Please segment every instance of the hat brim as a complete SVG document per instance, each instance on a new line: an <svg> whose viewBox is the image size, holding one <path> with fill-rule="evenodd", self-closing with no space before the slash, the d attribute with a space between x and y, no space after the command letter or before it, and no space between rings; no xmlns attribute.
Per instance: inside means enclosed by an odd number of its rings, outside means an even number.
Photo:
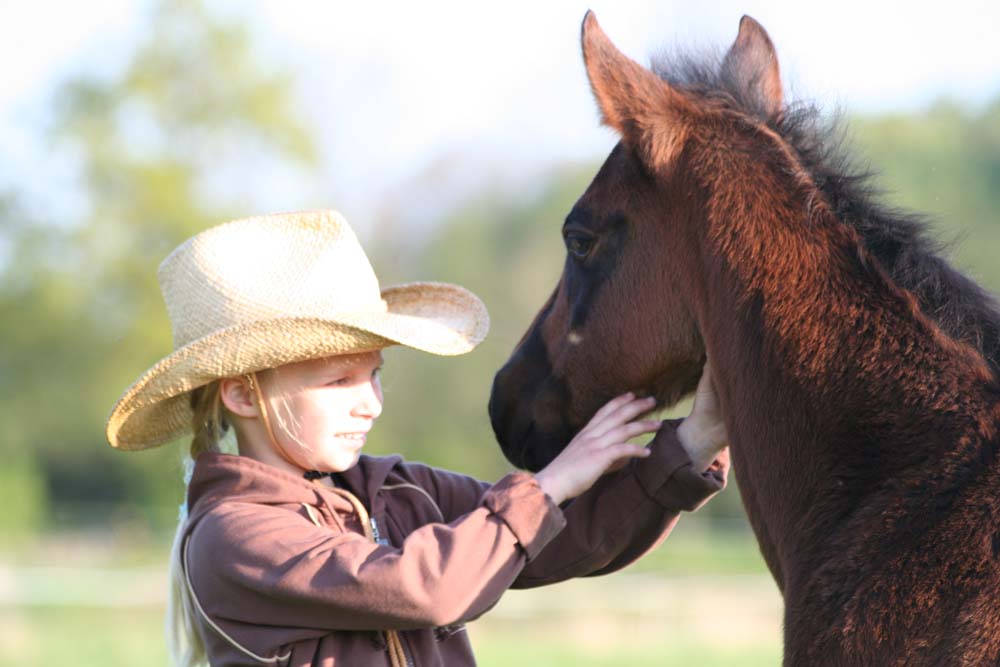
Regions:
<svg viewBox="0 0 1000 667"><path fill-rule="evenodd" d="M191 433L190 391L216 380L305 360L378 349L398 344L439 355L457 355L471 351L484 339L489 327L489 317L485 306L479 298L464 288L446 283L420 282L388 287L380 292L386 307L385 312L365 312L338 316L334 319L294 317L256 321L217 331L179 348L146 371L124 392L107 419L106 434L111 446L124 450L140 450L157 446Z"/></svg>

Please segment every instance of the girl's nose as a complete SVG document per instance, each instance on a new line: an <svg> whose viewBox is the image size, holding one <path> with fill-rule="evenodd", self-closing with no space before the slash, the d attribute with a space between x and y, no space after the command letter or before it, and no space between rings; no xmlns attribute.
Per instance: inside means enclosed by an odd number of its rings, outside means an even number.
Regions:
<svg viewBox="0 0 1000 667"><path fill-rule="evenodd" d="M382 394L379 380L375 378L360 387L355 412L358 416L374 419L378 417L382 411Z"/></svg>

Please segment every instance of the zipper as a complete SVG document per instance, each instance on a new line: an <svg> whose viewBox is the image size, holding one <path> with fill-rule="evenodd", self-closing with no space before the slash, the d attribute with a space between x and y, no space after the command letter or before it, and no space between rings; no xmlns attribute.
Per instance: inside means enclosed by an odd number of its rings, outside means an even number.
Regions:
<svg viewBox="0 0 1000 667"><path fill-rule="evenodd" d="M367 511L358 499L346 489L340 489L335 483L335 490L339 491L354 507L359 516L363 522L363 517L367 514L370 527L372 532L371 537L376 544L383 545L390 545L389 540L382 537L378 525L372 512ZM407 650L405 638L401 634L397 634L402 652L406 663L406 667L414 667L414 661L411 654L413 652ZM307 504L306 509L309 514L311 519L316 522L310 507ZM384 631L387 633L392 631Z"/></svg>
<svg viewBox="0 0 1000 667"><path fill-rule="evenodd" d="M372 536L375 542L380 545L389 545L388 539L382 538L379 529L378 525L373 515L369 515L369 521L372 531ZM408 649L407 640L400 631L398 635L403 653L406 660L406 667L415 667L414 662L411 656L412 651Z"/></svg>
<svg viewBox="0 0 1000 667"><path fill-rule="evenodd" d="M406 660L406 667L415 667L414 662L411 656L411 651L409 650L407 638L400 632L399 634L400 644L403 649L403 653Z"/></svg>
<svg viewBox="0 0 1000 667"><path fill-rule="evenodd" d="M376 521L374 516L370 516L369 519L372 530L373 539L377 544L385 546L389 546L389 540L381 537L379 529Z"/></svg>

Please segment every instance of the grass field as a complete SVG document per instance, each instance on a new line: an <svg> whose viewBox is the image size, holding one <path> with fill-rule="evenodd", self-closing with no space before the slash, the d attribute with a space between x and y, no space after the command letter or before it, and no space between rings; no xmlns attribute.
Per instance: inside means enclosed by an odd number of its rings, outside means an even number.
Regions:
<svg viewBox="0 0 1000 667"><path fill-rule="evenodd" d="M553 665L636 667L652 665L752 667L780 664L780 599L757 554L756 546L747 534L708 535L680 526L661 548L627 571L599 578L577 580L542 589L509 592L491 612L468 627L480 664L486 667ZM36 667L72 664L78 667L127 667L167 664L162 628L166 565L159 545L142 545L123 550L108 541L78 536L46 540L20 553L0 558L0 667Z"/></svg>

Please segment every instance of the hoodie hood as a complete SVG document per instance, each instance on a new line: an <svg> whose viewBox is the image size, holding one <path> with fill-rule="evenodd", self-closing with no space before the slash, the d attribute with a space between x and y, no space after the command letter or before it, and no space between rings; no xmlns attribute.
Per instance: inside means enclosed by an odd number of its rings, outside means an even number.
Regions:
<svg viewBox="0 0 1000 667"><path fill-rule="evenodd" d="M245 456L207 452L199 455L188 487L187 500L190 522L194 523L213 507L222 502L234 501L270 505L296 505L305 504L313 506L325 504L338 511L353 514L355 510L346 499L321 485ZM401 456L377 457L362 455L357 464L350 469L336 475L336 484L353 493L371 512L373 499L378 504L377 492L383 485L391 472L402 460Z"/></svg>

